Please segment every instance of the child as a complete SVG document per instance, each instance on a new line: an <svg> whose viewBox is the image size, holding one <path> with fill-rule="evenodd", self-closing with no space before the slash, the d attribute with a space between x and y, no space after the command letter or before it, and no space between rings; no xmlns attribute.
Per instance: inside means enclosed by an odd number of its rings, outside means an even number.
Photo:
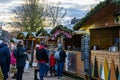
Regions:
<svg viewBox="0 0 120 80"><path fill-rule="evenodd" d="M53 75L52 74L56 75L55 74L55 67L56 61L54 57L54 53L52 52L51 51L50 58L50 62L49 60L50 64L50 73L52 77Z"/></svg>

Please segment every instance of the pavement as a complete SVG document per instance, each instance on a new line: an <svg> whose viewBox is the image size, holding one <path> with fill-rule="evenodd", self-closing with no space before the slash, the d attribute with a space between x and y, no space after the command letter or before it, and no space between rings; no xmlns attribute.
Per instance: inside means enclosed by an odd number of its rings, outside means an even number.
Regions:
<svg viewBox="0 0 120 80"><path fill-rule="evenodd" d="M32 69L25 70L24 74L23 75L23 79L21 80L34 80L34 69L30 68ZM77 80L67 76L65 76L64 75L62 79L57 79L57 77L55 76L51 77L49 73L48 76L44 77L44 80ZM10 75L10 77L14 74L12 72ZM15 80L17 79L12 79L10 78L10 80Z"/></svg>

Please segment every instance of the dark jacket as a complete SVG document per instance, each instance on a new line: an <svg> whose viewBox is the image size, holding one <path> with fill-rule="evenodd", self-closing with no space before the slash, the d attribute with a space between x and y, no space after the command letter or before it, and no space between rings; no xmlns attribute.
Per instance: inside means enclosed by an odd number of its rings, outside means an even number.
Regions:
<svg viewBox="0 0 120 80"><path fill-rule="evenodd" d="M40 46L36 51L36 59L40 62L47 62L48 64L48 55L46 49L44 49L44 46Z"/></svg>
<svg viewBox="0 0 120 80"><path fill-rule="evenodd" d="M8 46L7 48L7 44L1 43L0 46L0 62L8 62L6 63L10 64L10 52Z"/></svg>
<svg viewBox="0 0 120 80"><path fill-rule="evenodd" d="M67 53L63 50L61 50L59 54L60 56L60 60L57 62L65 62L66 54Z"/></svg>
<svg viewBox="0 0 120 80"><path fill-rule="evenodd" d="M14 51L14 55L16 59L16 66L19 67L24 67L25 65L26 60L27 58L27 54L25 54L26 50L23 46L19 44L18 46L17 44L17 47Z"/></svg>
<svg viewBox="0 0 120 80"><path fill-rule="evenodd" d="M8 65L8 70L9 72L10 62L10 52L8 47L7 44L1 43L0 46L0 63L4 63Z"/></svg>

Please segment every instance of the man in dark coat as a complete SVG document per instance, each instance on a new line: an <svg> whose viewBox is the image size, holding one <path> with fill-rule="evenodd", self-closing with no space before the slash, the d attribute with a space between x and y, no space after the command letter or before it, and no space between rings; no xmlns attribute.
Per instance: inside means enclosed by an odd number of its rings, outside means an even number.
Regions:
<svg viewBox="0 0 120 80"><path fill-rule="evenodd" d="M8 78L8 74L10 67L10 53L9 49L7 45L7 40L8 42L7 38L3 38L3 41L0 45L0 64L4 78L4 80L6 80Z"/></svg>
<svg viewBox="0 0 120 80"><path fill-rule="evenodd" d="M25 63L27 58L27 54L26 53L25 54L26 50L23 46L23 42L21 41L19 41L17 45L17 47L14 51L14 55L16 59L16 63L17 71L17 80L22 80L22 77L24 70Z"/></svg>

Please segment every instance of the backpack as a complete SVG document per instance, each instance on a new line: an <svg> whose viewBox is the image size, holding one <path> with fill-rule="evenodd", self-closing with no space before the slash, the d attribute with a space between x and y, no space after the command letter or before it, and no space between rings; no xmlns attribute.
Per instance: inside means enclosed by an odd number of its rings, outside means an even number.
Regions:
<svg viewBox="0 0 120 80"><path fill-rule="evenodd" d="M60 51L62 50L59 50L55 52L54 56L56 60L60 60Z"/></svg>
<svg viewBox="0 0 120 80"><path fill-rule="evenodd" d="M47 56L47 51L43 48L41 49L37 49L36 52L36 59L39 60L47 60L48 54Z"/></svg>

